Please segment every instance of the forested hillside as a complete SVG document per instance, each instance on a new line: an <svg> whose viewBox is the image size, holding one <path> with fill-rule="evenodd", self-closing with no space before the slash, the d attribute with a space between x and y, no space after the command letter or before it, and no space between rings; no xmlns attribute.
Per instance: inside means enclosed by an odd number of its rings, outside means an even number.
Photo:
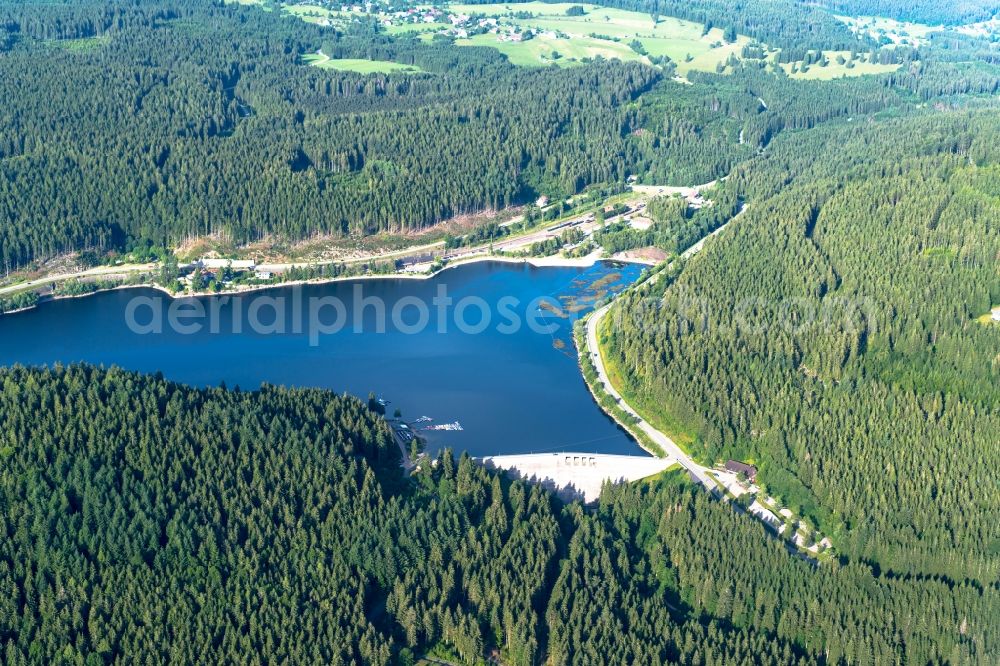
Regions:
<svg viewBox="0 0 1000 666"><path fill-rule="evenodd" d="M172 246L187 236L223 232L242 242L275 232L299 239L317 233L358 234L416 228L458 213L503 207L533 197L535 188L572 193L589 183L624 180L627 124L621 106L659 80L660 72L647 66L607 61L582 69L529 72L512 67L496 51L457 48L367 36L337 36L306 23L252 7L216 5L205 0L164 0L137 4L104 21L66 15L59 6L2 4L0 22L16 39L0 60L0 92L6 100L0 127L0 250L7 269L65 250L121 248L141 238ZM367 76L303 66L300 57L325 45L339 56L384 57L418 65L431 74Z"/></svg>
<svg viewBox="0 0 1000 666"><path fill-rule="evenodd" d="M1000 530L989 508L1000 504L994 472L1000 464L997 434L1000 430L1000 330L974 321L1000 299L1000 184L1000 137L994 111L929 114L779 137L763 155L738 168L727 184L752 203L746 215L724 236L689 264L672 285L663 279L650 291L634 293L621 304L609 343L633 394L648 409L673 415L706 461L733 457L755 459L770 490L817 521L851 559L867 559L895 572L941 575L993 585L1000 575Z"/></svg>
<svg viewBox="0 0 1000 666"><path fill-rule="evenodd" d="M950 0L946 2L939 0L832 0L820 4L825 5L836 11L853 16L878 16L933 25L954 25L989 20L1000 12L1000 3L995 0Z"/></svg>
<svg viewBox="0 0 1000 666"><path fill-rule="evenodd" d="M610 654L627 663L744 664L936 662L988 663L1000 640L1000 604L995 587L879 576L862 564L817 567L789 553L760 526L671 477L657 485L608 490L597 513L560 505L542 489L507 480L450 454L405 480L387 426L360 401L316 390L265 387L259 392L189 389L154 377L82 367L50 370L0 370L0 638L6 663L126 663L140 658L154 663L406 663L436 645L463 663L475 663L495 649L504 663L606 663Z"/></svg>
<svg viewBox="0 0 1000 666"><path fill-rule="evenodd" d="M540 194L567 196L591 184L620 183L633 174L648 182L691 184L721 177L784 129L809 127L851 114L863 114L939 95L996 91L998 78L992 69L952 68L905 48L873 50L870 57L903 64L897 75L831 82L792 82L774 73L759 49L721 75L693 74L691 87L671 80L672 62L659 67L598 58L577 68L518 69L493 48L455 47L447 41L387 36L360 22L346 31L331 30L257 7L200 0L148 0L126 4L95 0L71 3L13 2L0 1L0 165L0 252L5 272L67 251L94 250L99 254L146 243L173 248L189 237L220 234L240 245L270 235L296 240L323 233L342 236L415 230L455 215L532 201ZM746 4L739 31L769 39L779 33L789 40L776 58L795 60L813 49L876 49L819 9L777 1ZM363 74L305 66L302 58L319 50L333 58L368 58L418 66L424 73ZM651 6L650 10L712 22L722 3ZM778 5L821 18L822 30L786 17L772 21ZM977 42L983 59L993 58L990 45ZM793 26L802 26L808 37L788 37Z"/></svg>
<svg viewBox="0 0 1000 666"><path fill-rule="evenodd" d="M0 369L0 646L6 663L411 663L428 652L457 663L551 664L995 664L1000 653L1000 330L987 313L1000 303L1000 42L993 36L944 29L919 44L881 47L872 35L855 36L834 11L952 24L989 18L995 2L611 0L600 4L697 21L753 40L711 72L679 72L666 55L643 63L584 57L572 67L516 67L494 48L457 46L445 35L392 34L371 18L326 28L262 7L211 0L0 1L0 268L6 273L67 252L176 247L195 236L218 235L238 246L268 237L294 241L321 235L343 238L418 231L450 217L554 198L547 220L576 192L601 216L600 196L638 185L693 185L716 181L698 202L663 196L648 200L646 227L613 212L576 253L660 248L672 259L724 224L732 223L700 253L619 298L604 334L606 360L628 402L710 465L731 457L756 464L764 488L832 539L821 563L792 552L759 523L674 475L606 491L596 510L560 503L542 489L498 475L448 451L406 477L388 426L360 400L310 389L195 389L112 368ZM780 64L853 65L858 54L891 73L826 80L793 79ZM306 65L318 51L322 57L390 61L419 70L366 74ZM446 241L451 248L492 237L496 220ZM0 309L33 305L40 296L28 290L5 297Z"/></svg>

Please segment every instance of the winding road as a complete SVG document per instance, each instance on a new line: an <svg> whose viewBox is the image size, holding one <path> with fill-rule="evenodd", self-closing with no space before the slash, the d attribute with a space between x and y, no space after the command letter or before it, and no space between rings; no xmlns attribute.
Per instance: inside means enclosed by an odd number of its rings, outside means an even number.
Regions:
<svg viewBox="0 0 1000 666"><path fill-rule="evenodd" d="M605 392L612 397L623 411L636 419L635 427L639 428L654 442L661 447L667 456L673 458L679 463L704 487L717 496L722 497L724 493L717 483L709 474L710 469L695 462L668 436L657 429L639 415L624 399L611 383L600 351L599 336L599 326L610 311L614 303L612 302L593 312L586 321L586 339L587 351L595 367L599 381L603 384ZM739 210L730 220L683 252L679 257L686 260L698 253L704 246L707 239L716 236L745 212L747 206L741 205Z"/></svg>
<svg viewBox="0 0 1000 666"><path fill-rule="evenodd" d="M600 324L608 313L613 304L608 304L591 314L587 321L587 350L597 371L598 380L603 384L604 389L618 404L623 411L636 419L635 427L639 428L654 442L661 447L667 456L674 459L689 472L691 476L708 490L720 496L722 492L716 483L708 474L709 469L695 462L669 437L644 420L624 399L612 384L606 370L600 350L598 332Z"/></svg>
<svg viewBox="0 0 1000 666"><path fill-rule="evenodd" d="M131 264L115 266L103 266L72 273L50 275L35 279L6 286L0 287L0 295L27 290L55 282L86 277L95 277L111 275L121 275L135 272L152 271L158 269L159 264L150 263L146 264Z"/></svg>

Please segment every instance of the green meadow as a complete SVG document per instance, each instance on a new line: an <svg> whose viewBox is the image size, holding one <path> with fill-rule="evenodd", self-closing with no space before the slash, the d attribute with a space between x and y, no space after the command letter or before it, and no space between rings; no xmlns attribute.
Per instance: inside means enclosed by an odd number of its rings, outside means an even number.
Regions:
<svg viewBox="0 0 1000 666"><path fill-rule="evenodd" d="M692 70L713 71L732 54L739 55L748 38L740 36L734 44L724 42L722 30L714 29L705 34L702 24L661 16L655 25L650 14L607 8L585 3L559 3L527 2L477 5L452 4L448 8L453 12L506 18L507 22L542 31L542 35L523 42L500 41L494 34L479 35L456 43L492 46L504 52L514 64L539 66L554 63L567 65L597 56L627 60L649 60L629 46L636 39L650 56L667 56L676 63L678 73L683 75ZM581 16L566 16L566 10L575 5L583 6L585 13ZM515 12L534 14L532 18L511 18ZM553 58L553 51L562 57Z"/></svg>
<svg viewBox="0 0 1000 666"><path fill-rule="evenodd" d="M792 78L800 79L829 80L845 77L882 74L892 72L899 68L900 64L887 64L871 63L857 59L850 61L850 51L823 51L827 61L826 67L816 63L803 68L803 62L787 63L781 64L782 69ZM837 62L838 55L844 60L843 65Z"/></svg>
<svg viewBox="0 0 1000 666"><path fill-rule="evenodd" d="M860 17L834 16L839 20L843 22L856 34L866 34L876 39L884 37L894 44L908 44L916 46L926 42L930 33L942 30L942 26L932 26L923 24L901 21L883 17L867 16Z"/></svg>
<svg viewBox="0 0 1000 666"><path fill-rule="evenodd" d="M83 52L92 50L103 47L110 42L110 37L103 36L94 37L71 39L63 39L47 40L46 43L54 47L73 52Z"/></svg>
<svg viewBox="0 0 1000 666"><path fill-rule="evenodd" d="M683 77L690 71L715 71L733 56L739 58L750 39L739 34L733 43L726 43L722 29L714 28L705 33L703 24L670 17L659 17L654 24L652 15L582 3L534 2L447 5L447 12L500 18L502 25L531 29L536 35L518 43L489 32L454 41L459 46L483 46L498 49L515 65L530 67L555 65L572 66L597 58L650 62L650 57L667 56L676 66L677 74ZM900 66L869 63L857 57L852 62L848 51L828 51L826 64L787 63L780 65L791 78L821 80L888 73ZM845 20L853 30L889 35L894 42L924 38L934 28L870 17ZM401 71L418 72L420 68L383 61L357 60L331 60L321 55L310 55L303 60L314 66L366 73ZM308 5L283 5L284 13L312 22L331 20L340 24L360 14ZM450 27L447 22L398 24L386 27L388 34L417 34L423 40L431 40L435 33ZM568 16L566 11L573 6L583 7L584 15ZM530 14L531 18L515 18L515 14ZM839 64L838 55L845 61Z"/></svg>
<svg viewBox="0 0 1000 666"><path fill-rule="evenodd" d="M283 13L297 17L307 22L316 23L327 22L341 14L341 12L331 10L315 5L294 5L284 4L282 8Z"/></svg>
<svg viewBox="0 0 1000 666"><path fill-rule="evenodd" d="M598 57L637 60L642 57L626 45L604 40L583 36L568 39L557 37L539 36L520 43L500 41L495 34L483 34L455 41L459 45L494 47L504 53L513 64L521 66L542 66L553 64L564 66L579 64L585 59Z"/></svg>
<svg viewBox="0 0 1000 666"><path fill-rule="evenodd" d="M388 34L395 35L410 33L417 33L422 36L429 35L444 29L450 27L450 24L438 22L432 23L411 23L399 24L388 26L385 29Z"/></svg>
<svg viewBox="0 0 1000 666"><path fill-rule="evenodd" d="M321 68L355 72L363 74L399 72L415 73L423 71L417 66L401 64L395 62L364 59L332 59L324 54L309 54L302 57L304 63Z"/></svg>

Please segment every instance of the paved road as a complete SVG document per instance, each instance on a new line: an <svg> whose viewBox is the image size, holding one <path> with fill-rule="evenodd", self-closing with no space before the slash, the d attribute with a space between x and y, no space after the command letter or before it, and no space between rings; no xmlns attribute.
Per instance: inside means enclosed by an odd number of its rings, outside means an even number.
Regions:
<svg viewBox="0 0 1000 666"><path fill-rule="evenodd" d="M612 384L607 374L599 348L598 330L601 323L610 310L611 303L594 312L587 321L587 349L597 371L598 379L604 386L605 391L615 399L621 409L636 419L635 427L639 428L669 456L682 465L701 484L712 493L721 494L716 483L708 474L708 469L695 462L669 437L644 420L635 410L631 408Z"/></svg>
<svg viewBox="0 0 1000 666"><path fill-rule="evenodd" d="M587 352L590 356L597 372L598 379L604 386L605 391L613 397L623 411L637 419L636 427L640 429L664 450L666 455L675 459L704 487L718 496L723 494L716 481L708 475L709 469L695 462L669 437L644 420L624 399L612 384L608 376L600 352L598 331L601 323L609 312L614 303L609 303L591 314L587 322L586 340ZM680 257L686 259L698 253L703 247L707 238L718 234L745 212L746 207L742 206L736 215L723 225L684 252Z"/></svg>
<svg viewBox="0 0 1000 666"><path fill-rule="evenodd" d="M744 213L746 209L746 205L741 203L736 214L725 223L712 232L702 238L686 250L679 256L683 259L687 259L696 254L703 248L706 241L711 238L719 234Z"/></svg>
<svg viewBox="0 0 1000 666"><path fill-rule="evenodd" d="M110 275L117 275L134 272L155 270L158 265L151 263L149 264L137 264L114 266L102 266L74 273L67 273L47 276L26 282L22 282L0 288L0 295L41 286L54 282L77 278Z"/></svg>

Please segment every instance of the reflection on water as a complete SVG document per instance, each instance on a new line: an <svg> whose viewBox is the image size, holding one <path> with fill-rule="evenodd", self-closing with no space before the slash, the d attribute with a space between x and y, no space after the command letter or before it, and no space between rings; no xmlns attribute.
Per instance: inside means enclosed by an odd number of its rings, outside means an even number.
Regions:
<svg viewBox="0 0 1000 666"><path fill-rule="evenodd" d="M595 304L636 280L642 268L631 265L598 264L590 268L534 268L523 264L478 263L453 268L430 280L385 279L278 288L242 295L240 303L215 296L197 300L199 308L215 314L222 324L178 331L165 324L160 333L130 331L125 314L138 297L147 299L142 322L157 315L168 323L171 301L153 290L133 289L44 304L36 310L0 318L0 364L47 364L83 361L150 372L162 371L167 378L195 385L225 384L250 389L266 383L320 387L367 397L370 391L385 398L390 417L398 408L409 422L427 415L433 424L461 423L463 429L425 431L432 448L445 445L477 455L565 450L611 453L642 452L593 402L579 373L572 337L572 322ZM494 312L505 300L519 303L513 310L522 318L533 316L546 327L544 333L523 325L513 330L501 329L497 318L480 332L437 326L434 300L443 285L453 304L481 300ZM309 302L342 302L346 318L340 331L317 336L310 345ZM378 309L379 301L389 315L397 308L407 326L394 326L391 319L382 331L373 325ZM306 306L274 310L273 303L296 294ZM426 305L431 321L419 331L413 331L420 303ZM263 331L246 325L249 311L272 326ZM478 309L469 306L463 317L476 324ZM356 310L359 284L366 309ZM333 306L324 316L336 315Z"/></svg>

